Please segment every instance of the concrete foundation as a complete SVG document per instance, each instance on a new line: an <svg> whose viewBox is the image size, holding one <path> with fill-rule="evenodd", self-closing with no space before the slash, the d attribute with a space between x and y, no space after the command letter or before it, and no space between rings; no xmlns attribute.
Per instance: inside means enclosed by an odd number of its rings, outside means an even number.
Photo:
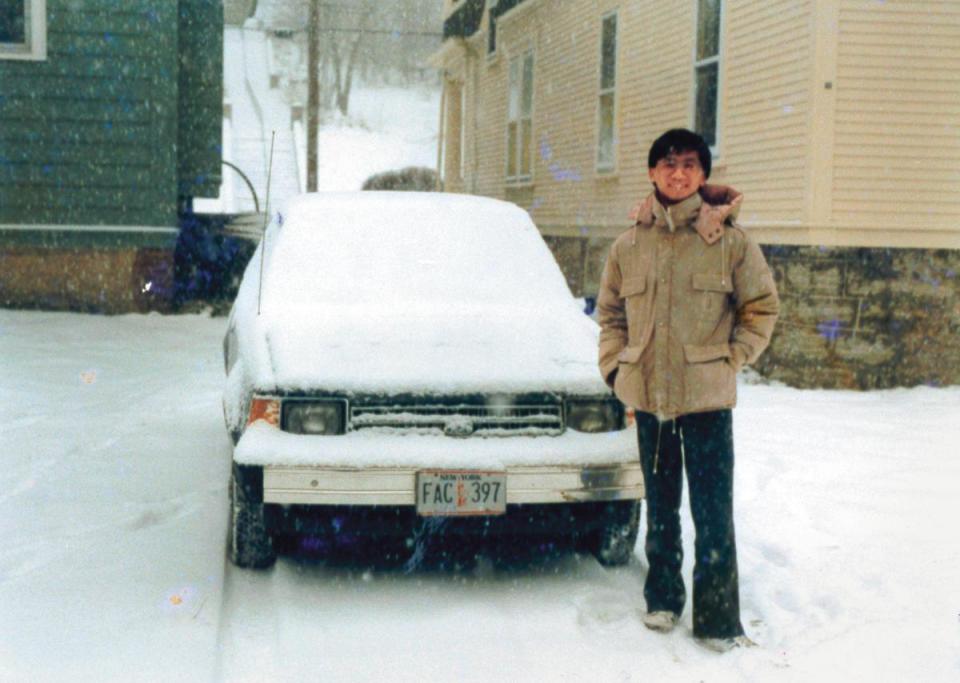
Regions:
<svg viewBox="0 0 960 683"><path fill-rule="evenodd" d="M173 250L150 248L113 248L95 249L84 247L70 248L24 247L11 246L0 249L0 306L11 308L29 308L104 313L119 313L155 311L167 312L171 308L173 289Z"/></svg>

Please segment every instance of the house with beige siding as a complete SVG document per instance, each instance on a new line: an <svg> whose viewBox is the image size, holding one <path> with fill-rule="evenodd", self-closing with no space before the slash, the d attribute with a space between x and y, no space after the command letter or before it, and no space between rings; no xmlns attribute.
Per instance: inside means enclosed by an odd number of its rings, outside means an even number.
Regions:
<svg viewBox="0 0 960 683"><path fill-rule="evenodd" d="M444 190L499 197L526 207L554 251L575 295L594 296L609 243L628 226L627 213L650 189L645 156L653 140L667 128L688 127L704 134L714 152L712 182L730 184L746 194L739 221L763 245L783 296L784 308L776 337L759 370L800 385L867 387L960 382L960 61L960 3L953 0L878 1L869 0L445 0L444 43L433 60L444 76L439 161Z"/></svg>

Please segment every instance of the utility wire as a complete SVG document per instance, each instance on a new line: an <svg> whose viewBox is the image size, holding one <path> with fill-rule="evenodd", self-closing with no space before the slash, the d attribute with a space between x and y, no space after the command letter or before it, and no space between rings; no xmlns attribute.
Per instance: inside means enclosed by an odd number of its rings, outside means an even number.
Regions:
<svg viewBox="0 0 960 683"><path fill-rule="evenodd" d="M322 33L338 32L349 33L365 33L410 36L443 37L443 32L415 31L404 31L385 29L363 29L340 27L331 27L329 28L319 28L318 31ZM243 28L243 30L263 32L284 33L304 33L308 30L305 28L287 29L281 28L265 29Z"/></svg>

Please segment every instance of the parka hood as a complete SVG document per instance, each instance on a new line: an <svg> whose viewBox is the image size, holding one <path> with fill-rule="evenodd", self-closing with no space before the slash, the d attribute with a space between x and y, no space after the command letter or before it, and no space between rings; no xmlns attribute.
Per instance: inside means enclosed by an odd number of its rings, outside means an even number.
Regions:
<svg viewBox="0 0 960 683"><path fill-rule="evenodd" d="M735 220L739 213L739 207L743 197L742 193L730 186L706 184L694 195L673 206L678 207L694 203L698 209L704 204L713 207L731 207L728 215L729 219ZM644 227L649 227L653 225L656 219L655 208L659 206L662 213L664 208L656 198L656 193L652 192L641 202L636 206L631 214L631 218L635 219L635 224Z"/></svg>
<svg viewBox="0 0 960 683"><path fill-rule="evenodd" d="M672 229L692 225L708 244L718 241L722 235L724 223L733 224L739 213L739 209L744 195L730 186L705 184L697 193L678 203L665 208L656 197L656 193L652 192L635 208L631 215L635 220L635 230L640 227L649 228L656 224L665 225Z"/></svg>

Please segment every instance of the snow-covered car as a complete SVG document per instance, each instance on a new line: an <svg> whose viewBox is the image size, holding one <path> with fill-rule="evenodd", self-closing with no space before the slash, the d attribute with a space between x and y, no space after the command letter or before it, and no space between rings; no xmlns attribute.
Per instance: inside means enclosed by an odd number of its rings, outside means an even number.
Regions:
<svg viewBox="0 0 960 683"><path fill-rule="evenodd" d="M621 405L602 382L596 365L598 328L572 296L556 262L526 212L512 204L487 198L437 193L359 192L300 195L275 214L248 266L229 319L224 345L226 373L223 414L234 445L231 484L231 561L242 567L265 567L274 562L278 540L296 538L320 549L367 533L383 547L410 548L419 532L440 523L468 545L478 536L492 539L563 536L594 552L604 565L627 563L635 546L643 483L634 440Z"/></svg>

